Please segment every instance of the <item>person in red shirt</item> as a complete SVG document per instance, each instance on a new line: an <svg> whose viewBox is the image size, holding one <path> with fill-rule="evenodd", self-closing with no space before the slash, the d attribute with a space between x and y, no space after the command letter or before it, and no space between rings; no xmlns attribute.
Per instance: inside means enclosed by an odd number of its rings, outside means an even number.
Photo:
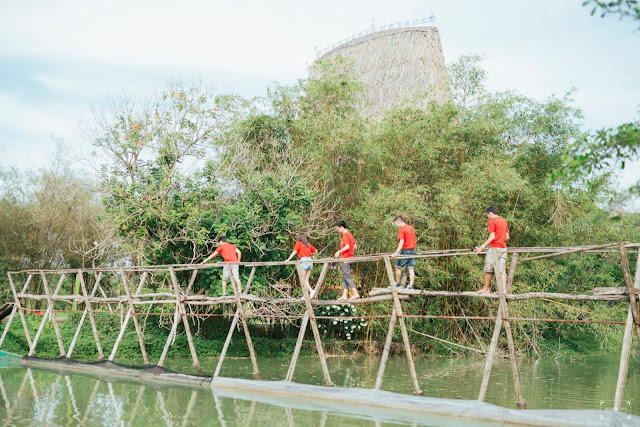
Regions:
<svg viewBox="0 0 640 427"><path fill-rule="evenodd" d="M417 246L416 241L416 235L413 227L405 223L403 216L396 216L393 221L398 229L398 240L399 242L396 250L390 257L396 257L399 255L415 255ZM398 260L395 267L396 281L396 287L401 287L401 279L402 269L406 267L408 269L409 277L409 282L408 289L413 289L415 280L415 258L404 258Z"/></svg>
<svg viewBox="0 0 640 427"><path fill-rule="evenodd" d="M296 243L293 250L290 255L286 260L287 263L297 254L300 261L300 266L303 272L304 283L309 291L311 300L315 296L315 292L310 285L309 280L310 275L313 265L310 261L312 260L311 255L318 250L309 243L305 233L298 233L296 236Z"/></svg>
<svg viewBox="0 0 640 427"><path fill-rule="evenodd" d="M489 245L490 249L485 258L484 271L484 287L477 291L480 293L486 293L490 292L491 278L497 264L500 278L496 277L496 280L502 280L505 291L507 278L506 271L507 247L506 243L510 237L507 223L503 218L499 216L496 208L492 206L484 210L489 220L488 227L489 237L475 252L479 254Z"/></svg>
<svg viewBox="0 0 640 427"><path fill-rule="evenodd" d="M353 236L348 230L345 221L341 220L335 223L335 226L338 232L342 234L341 249L334 254L336 258L340 257L343 259L353 258L357 245ZM354 282L351 277L351 271L353 268L354 263L346 262L342 262L341 265L343 285L343 294L338 300L356 299L360 297L358 293ZM348 296L351 291L352 295Z"/></svg>
<svg viewBox="0 0 640 427"><path fill-rule="evenodd" d="M231 272L237 285L237 290L242 291L242 284L239 275L239 264L241 257L241 251L234 245L227 242L227 238L225 236L221 236L218 240L219 245L216 250L203 261L202 264L206 263L218 255L222 255L224 262L237 264L228 265L223 268L222 285L222 297L226 296L226 290L227 282L230 278Z"/></svg>

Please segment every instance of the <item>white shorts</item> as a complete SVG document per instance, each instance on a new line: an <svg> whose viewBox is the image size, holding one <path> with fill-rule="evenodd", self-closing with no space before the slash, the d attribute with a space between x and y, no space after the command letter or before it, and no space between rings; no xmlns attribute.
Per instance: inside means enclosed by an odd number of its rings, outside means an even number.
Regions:
<svg viewBox="0 0 640 427"><path fill-rule="evenodd" d="M487 273L494 273L494 267L498 264L498 271L501 273L506 273L507 249L505 248L490 248L487 254L485 259L484 270Z"/></svg>
<svg viewBox="0 0 640 427"><path fill-rule="evenodd" d="M233 272L233 277L238 281L240 280L239 275L239 265L235 264L237 265L226 265L223 269L223 273L222 280L224 281L228 281L230 277L230 268Z"/></svg>

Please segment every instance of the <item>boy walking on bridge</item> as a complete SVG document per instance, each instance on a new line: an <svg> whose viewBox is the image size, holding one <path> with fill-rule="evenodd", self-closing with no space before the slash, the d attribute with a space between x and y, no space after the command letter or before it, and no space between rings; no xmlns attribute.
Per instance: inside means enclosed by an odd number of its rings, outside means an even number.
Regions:
<svg viewBox="0 0 640 427"><path fill-rule="evenodd" d="M201 263L204 264L211 260L219 254L222 255L224 262L231 263L236 263L240 262L241 256L241 251L234 245L227 242L227 238L225 236L221 236L218 240L219 244L216 250ZM239 275L239 265L236 264L232 265L225 265L223 269L222 284L222 297L226 296L226 290L227 282L230 278L231 274L233 274L233 278L238 286L238 291L242 292L242 286Z"/></svg>
<svg viewBox="0 0 640 427"><path fill-rule="evenodd" d="M506 243L509 239L509 232L507 222L499 216L496 208L491 206L484 211L489 219L488 226L489 237L475 252L479 254L490 244L490 249L485 259L484 270L484 287L477 291L479 293L486 293L490 292L491 278L497 263L500 277L496 277L496 282L502 280L505 291L507 278L506 271L507 249Z"/></svg>
<svg viewBox="0 0 640 427"><path fill-rule="evenodd" d="M335 253L334 257L346 259L353 258L357 245L353 236L348 230L345 221L341 220L335 223L337 231L342 234L341 249ZM343 293L339 300L356 299L360 297L356 289L356 287L351 277L351 271L353 268L354 264L349 262L342 262L341 266L343 285ZM351 296L349 296L349 291L353 292Z"/></svg>
<svg viewBox="0 0 640 427"><path fill-rule="evenodd" d="M396 216L393 221L398 230L398 239L399 243L397 249L390 257L396 257L399 255L415 255L417 246L416 241L416 235L413 227L405 223L403 216ZM396 287L401 287L401 279L402 269L407 267L409 275L409 282L408 289L413 289L415 278L415 258L404 258L398 260L395 267L396 281Z"/></svg>

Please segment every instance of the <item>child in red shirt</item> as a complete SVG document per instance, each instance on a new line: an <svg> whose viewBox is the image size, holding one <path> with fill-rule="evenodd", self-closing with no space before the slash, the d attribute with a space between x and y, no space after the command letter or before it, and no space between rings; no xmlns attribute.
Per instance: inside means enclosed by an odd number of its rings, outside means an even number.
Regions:
<svg viewBox="0 0 640 427"><path fill-rule="evenodd" d="M313 265L310 261L312 260L311 255L317 251L308 241L305 233L298 233L296 236L296 243L292 252L286 260L286 262L290 261L297 253L300 261L300 266L303 272L303 279L305 285L309 291L311 300L315 296L315 292L310 285L309 280L310 275Z"/></svg>
<svg viewBox="0 0 640 427"><path fill-rule="evenodd" d="M410 225L406 224L402 216L396 216L393 221L398 229L398 239L399 243L397 249L390 257L395 257L399 255L416 255L416 236L414 228ZM408 289L413 289L415 280L415 258L404 258L398 260L395 267L396 277L396 287L401 287L401 278L402 270L405 266L408 270L409 276L409 282Z"/></svg>
<svg viewBox="0 0 640 427"><path fill-rule="evenodd" d="M503 284L505 292L510 292L507 288L507 276L506 272L507 250L506 242L510 239L507 222L503 218L499 216L496 208L492 206L486 209L485 212L489 220L488 225L489 238L476 250L477 255L481 253L488 244L490 246L489 253L486 255L484 269L484 287L477 291L479 293L486 293L490 292L491 277L496 270L501 277L496 277L496 281L501 280Z"/></svg>
<svg viewBox="0 0 640 427"><path fill-rule="evenodd" d="M237 247L232 244L228 243L225 236L221 236L218 240L219 245L215 251L202 262L203 265L219 254L222 255L224 262L231 263L239 263L241 258L241 252ZM238 286L237 288L240 293L242 290L242 285L239 276L239 264L234 264L232 265L228 265L223 268L222 285L222 297L226 296L226 284L232 274L233 278Z"/></svg>
<svg viewBox="0 0 640 427"><path fill-rule="evenodd" d="M353 258L357 245L353 236L348 230L345 221L339 220L335 225L338 232L342 234L341 249L334 254L336 258L340 257L344 259ZM343 295L337 300L341 301L360 298L353 281L351 277L351 270L353 269L354 263L342 262L341 265L343 285ZM352 292L352 296L348 296L350 291Z"/></svg>

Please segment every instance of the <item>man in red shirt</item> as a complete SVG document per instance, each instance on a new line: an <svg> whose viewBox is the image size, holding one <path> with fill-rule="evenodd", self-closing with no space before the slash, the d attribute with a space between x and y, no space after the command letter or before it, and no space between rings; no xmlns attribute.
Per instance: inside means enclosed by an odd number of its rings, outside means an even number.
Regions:
<svg viewBox="0 0 640 427"><path fill-rule="evenodd" d="M345 221L341 220L335 223L335 225L338 232L342 234L341 249L334 254L336 258L340 257L344 259L353 258L357 245L353 236L348 230ZM351 271L353 268L354 263L342 262L341 265L343 285L343 293L339 300L356 299L360 297L357 291L354 283L351 277ZM352 295L348 296L351 290Z"/></svg>
<svg viewBox="0 0 640 427"><path fill-rule="evenodd" d="M222 255L224 262L231 263L239 263L241 258L241 251L235 246L233 244L227 243L227 238L224 236L220 236L218 240L219 245L215 251L202 262L203 265L219 254ZM226 296L226 287L232 271L233 277L238 287L236 288L240 291L242 290L242 286L239 275L239 264L234 264L232 265L228 265L223 268L222 285L222 297Z"/></svg>
<svg viewBox="0 0 640 427"><path fill-rule="evenodd" d="M398 229L398 239L399 243L397 249L390 257L396 257L399 255L416 255L416 237L414 228L410 225L406 224L402 216L396 216L393 221ZM408 289L413 289L415 278L415 258L404 258L398 260L395 267L396 281L396 287L401 287L401 279L402 269L406 267L409 273L409 282Z"/></svg>
<svg viewBox="0 0 640 427"><path fill-rule="evenodd" d="M479 254L490 244L490 249L485 259L484 270L484 287L477 292L480 293L486 293L490 292L490 285L492 274L497 263L501 278L496 277L496 280L502 280L505 291L507 278L506 271L507 247L506 242L510 239L507 221L499 216L496 208L492 206L484 210L489 220L488 227L489 237L475 252Z"/></svg>

